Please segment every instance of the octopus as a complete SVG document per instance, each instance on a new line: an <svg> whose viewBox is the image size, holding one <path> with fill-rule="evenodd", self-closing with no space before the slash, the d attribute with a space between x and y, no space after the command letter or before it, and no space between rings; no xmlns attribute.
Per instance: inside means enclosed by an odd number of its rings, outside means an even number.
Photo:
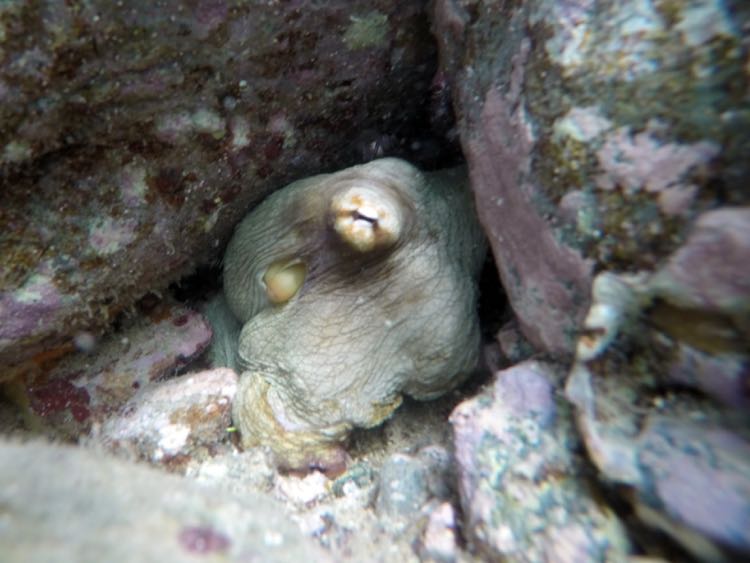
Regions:
<svg viewBox="0 0 750 563"><path fill-rule="evenodd" d="M477 308L477 279L487 247L476 217L464 167L426 173L401 159L384 158L336 172L299 180L272 194L238 224L224 256L223 295L208 314L214 326L213 363L234 367L240 374L239 389L233 405L233 417L243 447L268 446L280 467L296 470L315 468L329 470L346 465L346 440L353 428L373 428L388 418L406 395L419 400L432 400L461 384L474 370L478 360L480 336Z"/></svg>

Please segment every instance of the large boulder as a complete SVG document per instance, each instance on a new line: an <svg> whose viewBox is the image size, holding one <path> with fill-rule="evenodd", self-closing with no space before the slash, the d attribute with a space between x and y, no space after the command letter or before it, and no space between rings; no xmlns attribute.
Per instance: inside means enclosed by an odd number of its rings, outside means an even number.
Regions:
<svg viewBox="0 0 750 563"><path fill-rule="evenodd" d="M257 561L329 560L324 551L302 535L297 526L286 517L280 504L264 494L246 492L234 495L218 487L203 485L140 465L111 458L99 452L78 448L56 446L40 442L16 443L2 439L0 443L0 477L12 486L3 487L0 498L3 508L3 525L0 529L0 547L5 561L45 562L49 561L110 562L141 561Z"/></svg>
<svg viewBox="0 0 750 563"><path fill-rule="evenodd" d="M697 217L716 206L746 204L750 199L746 181L750 172L750 116L747 98L748 85L747 44L742 32L750 20L750 14L742 3L708 0L661 3L530 0L520 2L439 0L435 5L434 28L439 43L443 76L453 92L459 130L477 199L480 219L490 240L502 281L525 336L539 349L570 357L576 333L589 303L592 272L652 270L683 243Z"/></svg>
<svg viewBox="0 0 750 563"><path fill-rule="evenodd" d="M413 157L435 145L425 135L430 123L423 105L436 69L435 50L425 17L425 3L342 1L320 3L205 0L121 3L97 0L83 4L28 0L0 5L0 294L0 364L17 364L64 347L78 331L102 328L149 289L159 289L219 255L236 221L268 192L300 176L338 168L387 152Z"/></svg>
<svg viewBox="0 0 750 563"><path fill-rule="evenodd" d="M555 386L560 384L561 369L551 364L529 360L497 373L482 393L461 403L449 417L453 428L459 490L467 538L480 553L491 561L529 562L546 561L563 562L625 560L630 549L624 526L609 508L598 501L586 479L585 460L577 451L578 441L569 406L555 395Z"/></svg>

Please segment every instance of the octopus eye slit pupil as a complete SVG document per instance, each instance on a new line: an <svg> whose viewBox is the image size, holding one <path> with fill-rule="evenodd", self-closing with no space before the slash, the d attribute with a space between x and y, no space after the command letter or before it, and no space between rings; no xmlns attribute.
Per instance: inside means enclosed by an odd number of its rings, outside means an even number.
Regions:
<svg viewBox="0 0 750 563"><path fill-rule="evenodd" d="M353 213L353 218L355 221L359 220L363 220L375 226L377 226L378 222L377 218L370 217L359 212L359 211L355 210Z"/></svg>

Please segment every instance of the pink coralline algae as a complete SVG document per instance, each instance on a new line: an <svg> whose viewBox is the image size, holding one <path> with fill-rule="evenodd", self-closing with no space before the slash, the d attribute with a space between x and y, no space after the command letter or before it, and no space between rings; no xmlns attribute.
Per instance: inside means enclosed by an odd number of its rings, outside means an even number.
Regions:
<svg viewBox="0 0 750 563"><path fill-rule="evenodd" d="M196 357L206 348L211 338L211 330L201 315L177 305L160 304L154 313L160 315L157 319L132 321L122 329L97 343L85 353L74 354L64 358L54 366L30 372L20 379L20 383L26 390L32 411L39 416L42 429L54 436L78 437L86 434L93 423L100 423L116 414L137 391L146 387L153 381L170 375Z"/></svg>
<svg viewBox="0 0 750 563"><path fill-rule="evenodd" d="M691 144L669 143L661 142L655 134L656 130L647 130L633 135L629 127L623 127L610 134L596 155L602 172L596 179L596 185L603 190L611 190L617 187L622 188L628 196L642 190L659 194L659 204L663 211L669 215L679 214L689 208L698 188L689 181L688 175L698 167L707 165L719 152L719 146L712 142L706 141Z"/></svg>
<svg viewBox="0 0 750 563"><path fill-rule="evenodd" d="M48 383L40 385L34 385L29 388L30 407L39 415L45 417L68 409L77 423L84 423L90 415L90 397L88 391L84 388L78 387L69 381L63 380L53 380Z"/></svg>
<svg viewBox="0 0 750 563"><path fill-rule="evenodd" d="M205 554L223 552L227 550L231 544L230 539L225 535L207 526L190 526L182 529L178 536L178 540L181 546L186 550L192 553L199 554Z"/></svg>

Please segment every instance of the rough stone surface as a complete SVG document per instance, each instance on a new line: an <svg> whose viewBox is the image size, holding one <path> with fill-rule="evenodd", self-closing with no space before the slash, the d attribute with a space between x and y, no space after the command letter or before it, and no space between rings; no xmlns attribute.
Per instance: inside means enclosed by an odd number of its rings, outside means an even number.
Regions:
<svg viewBox="0 0 750 563"><path fill-rule="evenodd" d="M3 524L0 528L0 549L4 560L37 563L63 560L81 563L145 561L327 561L327 555L310 540L303 537L298 528L284 515L280 505L267 496L249 492L242 496L231 495L215 487L208 487L140 465L108 458L104 453L34 442L22 444L4 441L0 442L0 477L5 484L0 494L3 511Z"/></svg>
<svg viewBox="0 0 750 563"><path fill-rule="evenodd" d="M586 318L565 392L576 407L578 425L590 456L605 480L616 484L634 506L636 515L647 524L661 529L699 559L715 561L742 559L750 552L750 434L746 410L749 355L737 347L742 335L731 319L745 307L749 296L735 290L732 309L722 307L723 295L714 300L710 288L700 291L701 272L687 277L688 283L680 283L681 268L677 267L695 251L701 253L704 236L691 237L685 247L679 249L662 270L651 276L600 275L594 280L593 304ZM718 270L717 280L732 278L725 273L743 266L734 263ZM691 298L700 300L703 310L689 309ZM713 234L722 233L723 229L714 225ZM698 227L698 236L707 234ZM723 241L724 235L710 238ZM738 289L743 284L730 281ZM674 282L664 283L674 275ZM730 229L732 220L724 223Z"/></svg>
<svg viewBox="0 0 750 563"><path fill-rule="evenodd" d="M657 271L651 283L655 295L683 308L697 310L726 315L738 331L750 332L750 279L744 275L746 266L750 261L750 207L726 207L702 214L693 227L684 245L671 255L662 268Z"/></svg>
<svg viewBox="0 0 750 563"><path fill-rule="evenodd" d="M480 218L491 243L502 281L524 334L537 348L561 356L573 353L576 330L587 311L593 270L651 270L683 242L693 222L702 213L722 205L740 205L748 201L750 126L746 94L750 77L745 30L750 14L742 2L710 0L665 2L565 1L485 2L442 0L435 3L433 27L440 47L441 67L453 93L461 139L478 203Z"/></svg>
<svg viewBox="0 0 750 563"><path fill-rule="evenodd" d="M231 402L237 390L237 375L231 369L221 368L207 371L191 373L163 382L148 386L131 398L122 408L118 414L105 421L96 435L96 439L109 449L122 450L135 453L138 457L152 462L165 464L173 470L202 454L207 454L227 441L227 432L231 425Z"/></svg>
<svg viewBox="0 0 750 563"><path fill-rule="evenodd" d="M439 158L425 105L436 64L423 2L341 1L319 3L210 0L64 3L26 0L0 5L0 271L0 363L16 364L69 341L78 331L103 329L125 308L150 289L160 289L218 255L237 220L269 191L299 177L352 164L388 153L432 162Z"/></svg>
<svg viewBox="0 0 750 563"><path fill-rule="evenodd" d="M441 481L451 479L445 474L446 464L453 464L447 449L447 416L456 400L447 397L432 403L408 402L381 429L359 433L353 438L352 459L345 473L333 478L316 471L305 474L279 472L269 452L257 447L240 453L222 451L212 458L195 461L188 466L187 477L197 479L200 483L215 484L239 497L253 491L269 492L284 505L287 513L300 527L304 534L315 539L338 561L397 561L415 562L424 560L428 522L434 520L430 543L436 556L442 551L450 552L449 538L453 535L456 561L475 562L475 557L462 549L457 525L452 526L449 522L452 509L441 507L445 502L454 503L453 485ZM383 466L403 457L422 468L417 470L425 477L420 486L421 494L430 499L407 519L397 519L378 512L378 494Z"/></svg>
<svg viewBox="0 0 750 563"><path fill-rule="evenodd" d="M456 541L457 523L454 509L450 503L441 503L430 512L428 522L422 538L420 553L423 560L439 563L452 563L457 559L458 549Z"/></svg>
<svg viewBox="0 0 750 563"><path fill-rule="evenodd" d="M464 516L464 529L469 539L485 557L507 561L554 561L623 560L629 549L624 529L615 515L592 496L591 490L582 477L583 460L574 452L577 439L572 419L565 403L555 397L554 386L561 378L552 365L530 360L497 373L489 389L459 405L452 415L460 497Z"/></svg>
<svg viewBox="0 0 750 563"><path fill-rule="evenodd" d="M99 342L85 337L87 348L55 362L54 356L47 362L36 363L13 382L10 388L17 402L27 408L31 426L52 436L76 439L87 434L95 424L100 424L120 411L124 404L154 381L174 374L205 350L211 339L211 329L201 315L182 306L167 302L158 304L146 314L128 320L120 331L113 332Z"/></svg>
<svg viewBox="0 0 750 563"><path fill-rule="evenodd" d="M412 520L429 498L429 493L427 483L427 471L425 465L415 458L404 454L397 454L386 460L380 472L379 489L376 508L381 516L396 519Z"/></svg>

